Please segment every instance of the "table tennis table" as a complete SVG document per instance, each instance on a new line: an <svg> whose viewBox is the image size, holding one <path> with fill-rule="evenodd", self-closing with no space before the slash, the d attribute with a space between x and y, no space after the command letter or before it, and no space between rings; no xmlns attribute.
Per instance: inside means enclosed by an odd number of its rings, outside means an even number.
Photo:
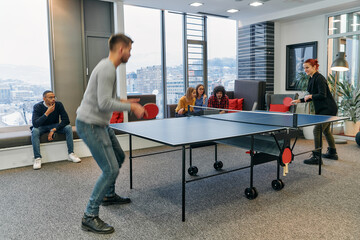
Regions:
<svg viewBox="0 0 360 240"><path fill-rule="evenodd" d="M331 122L341 121L348 118L343 117L300 114L278 113L263 111L240 111L232 113L192 116L177 118L159 119L126 123L111 124L112 128L129 134L130 189L132 189L133 184L132 171L132 159L140 157L144 157L165 152L178 151L182 151L182 221L185 221L185 201L186 183L234 171L250 168L250 187L245 189L245 196L249 199L255 199L258 195L256 189L253 185L253 169L254 165L265 163L270 161L277 160L277 179L272 182L272 187L276 190L280 190L285 186L280 177L280 167L290 162L294 159L293 149L297 141L296 129L303 127ZM250 166L243 167L227 171L223 171L209 176L186 179L186 149L191 149L191 146L208 145L213 143L222 143L238 147L245 148L249 147L250 159ZM177 149L143 155L133 156L132 143L132 136L134 136L153 141L173 147L177 147ZM279 155L261 152L261 146L267 145L270 141L261 141L262 137L273 140L272 144L278 147ZM322 136L320 148L305 152L321 151L322 145ZM321 175L321 165L319 162L319 175ZM291 146L291 139L296 139ZM222 163L218 166L221 170ZM189 167L188 172L192 175ZM201 130L201 134L197 133Z"/></svg>

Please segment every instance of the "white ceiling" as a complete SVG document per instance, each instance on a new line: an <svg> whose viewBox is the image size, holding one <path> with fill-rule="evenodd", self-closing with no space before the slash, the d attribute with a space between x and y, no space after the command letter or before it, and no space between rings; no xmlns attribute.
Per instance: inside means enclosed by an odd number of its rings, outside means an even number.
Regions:
<svg viewBox="0 0 360 240"><path fill-rule="evenodd" d="M248 4L256 0L121 0L126 4L174 11L190 13L195 13L202 12L230 17L230 19L239 20L240 24L245 25L258 22L267 21L272 21L286 19L295 19L301 17L334 12L356 7L360 7L360 0L263 0L264 5L257 7L252 7ZM200 2L205 5L198 7L193 7L188 4L194 2ZM239 12L231 14L226 12L227 9L239 9Z"/></svg>

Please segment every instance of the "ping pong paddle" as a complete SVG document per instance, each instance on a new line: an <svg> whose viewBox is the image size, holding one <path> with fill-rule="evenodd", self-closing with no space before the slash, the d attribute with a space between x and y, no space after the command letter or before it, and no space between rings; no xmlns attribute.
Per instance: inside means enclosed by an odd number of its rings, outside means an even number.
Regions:
<svg viewBox="0 0 360 240"><path fill-rule="evenodd" d="M147 119L152 119L156 118L157 114L159 113L159 109L157 105L154 103L147 103L149 104L145 104L144 107L146 112L143 117L143 119L149 120Z"/></svg>
<svg viewBox="0 0 360 240"><path fill-rule="evenodd" d="M287 148L284 149L281 157L281 160L284 165L283 176L287 176L286 175L288 172L288 164L292 161L292 157L293 158L291 149L287 147Z"/></svg>
<svg viewBox="0 0 360 240"><path fill-rule="evenodd" d="M283 100L283 105L287 107L289 107L293 104L291 102L294 100L290 97L285 97Z"/></svg>

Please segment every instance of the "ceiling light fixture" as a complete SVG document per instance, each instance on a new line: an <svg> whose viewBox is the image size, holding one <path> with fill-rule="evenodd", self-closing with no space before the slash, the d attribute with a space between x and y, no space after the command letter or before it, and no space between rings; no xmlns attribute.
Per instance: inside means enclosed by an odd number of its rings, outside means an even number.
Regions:
<svg viewBox="0 0 360 240"><path fill-rule="evenodd" d="M229 13L235 13L240 11L236 9L235 9L230 9L226 11Z"/></svg>
<svg viewBox="0 0 360 240"><path fill-rule="evenodd" d="M199 2L195 2L188 5L195 7L198 7L203 5L204 4Z"/></svg>
<svg viewBox="0 0 360 240"><path fill-rule="evenodd" d="M260 6L264 4L263 2L256 1L251 3L248 5L255 7Z"/></svg>

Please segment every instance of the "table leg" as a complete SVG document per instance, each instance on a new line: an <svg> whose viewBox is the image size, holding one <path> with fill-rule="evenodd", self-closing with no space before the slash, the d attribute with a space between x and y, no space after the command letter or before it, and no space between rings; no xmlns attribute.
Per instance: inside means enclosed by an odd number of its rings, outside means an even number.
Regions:
<svg viewBox="0 0 360 240"><path fill-rule="evenodd" d="M185 157L186 159L185 154L185 146L182 146L182 220L184 223L185 219Z"/></svg>
<svg viewBox="0 0 360 240"><path fill-rule="evenodd" d="M132 183L132 136L133 135L129 134L129 161L130 167L129 165L130 173L130 189L132 189L133 188Z"/></svg>
<svg viewBox="0 0 360 240"><path fill-rule="evenodd" d="M253 175L254 159L254 137L252 134L251 139L251 145L250 154L251 158L250 169L250 188L253 188Z"/></svg>
<svg viewBox="0 0 360 240"><path fill-rule="evenodd" d="M321 175L322 159L322 144L323 144L322 140L322 136L323 132L322 134L323 127L321 123L320 125L320 136L319 134L320 140L320 144L319 148L321 148L317 151L319 151L319 175Z"/></svg>

